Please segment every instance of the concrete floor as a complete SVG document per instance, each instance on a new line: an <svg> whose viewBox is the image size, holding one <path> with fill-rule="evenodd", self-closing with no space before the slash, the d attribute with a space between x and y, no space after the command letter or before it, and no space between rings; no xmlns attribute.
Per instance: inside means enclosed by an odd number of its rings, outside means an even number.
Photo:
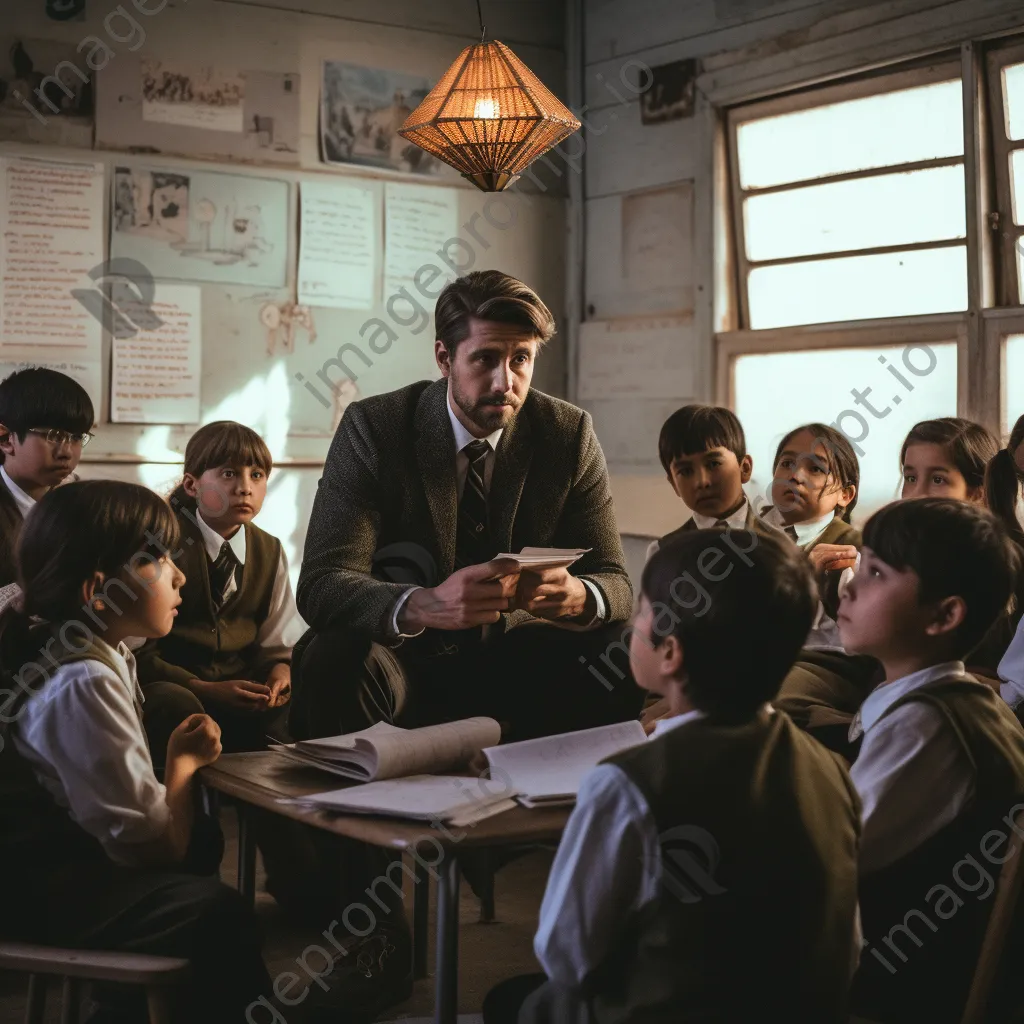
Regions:
<svg viewBox="0 0 1024 1024"><path fill-rule="evenodd" d="M496 878L496 923L479 923L479 903L465 883L461 886L459 1006L461 1024L480 1024L478 1014L485 996L492 986L507 977L538 970L532 951L532 939L552 854L541 850L528 853L501 869ZM266 938L264 954L272 977L284 971L298 972L295 958L321 935L291 924L283 919L274 900L262 890L262 872L256 907ZM432 890L429 960L430 977L416 983L411 999L387 1012L381 1020L418 1024L432 1020L434 993L433 903L435 894ZM0 1024L20 1024L24 1019L25 977L0 973ZM222 817L228 846L221 874L226 884L235 884L236 845L234 813L226 811ZM61 1014L56 989L49 999L44 1024L58 1024ZM411 892L406 892L406 905L411 919Z"/></svg>

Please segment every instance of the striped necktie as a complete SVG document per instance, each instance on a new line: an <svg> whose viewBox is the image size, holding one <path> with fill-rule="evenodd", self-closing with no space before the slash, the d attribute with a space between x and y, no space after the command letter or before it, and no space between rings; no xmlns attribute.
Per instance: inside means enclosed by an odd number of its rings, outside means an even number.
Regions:
<svg viewBox="0 0 1024 1024"><path fill-rule="evenodd" d="M235 577L235 572L238 562L227 541L222 544L217 558L213 563L209 572L211 588L211 594L215 608L218 610L226 603L228 596L227 592L231 582Z"/></svg>
<svg viewBox="0 0 1024 1024"><path fill-rule="evenodd" d="M493 548L488 527L488 510L484 479L485 462L491 447L483 440L476 440L466 445L462 450L469 460L465 483L458 511L455 559L455 569L488 561L496 553Z"/></svg>

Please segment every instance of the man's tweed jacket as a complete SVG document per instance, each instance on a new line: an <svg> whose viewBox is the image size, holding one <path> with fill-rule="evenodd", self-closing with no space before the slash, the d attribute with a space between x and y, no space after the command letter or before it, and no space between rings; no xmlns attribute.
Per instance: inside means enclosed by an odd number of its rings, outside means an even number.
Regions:
<svg viewBox="0 0 1024 1024"><path fill-rule="evenodd" d="M316 633L349 628L368 633L380 643L391 643L390 619L395 602L411 582L433 587L453 573L457 514L456 450L447 408L447 379L424 381L349 405L333 440L312 509L297 592L298 610ZM525 545L591 548L569 571L596 584L606 600L609 621L626 620L632 609L632 592L612 504L605 460L587 412L532 389L512 424L502 431L489 492L490 527L496 551L519 552ZM502 617L505 629L531 617L519 609Z"/></svg>

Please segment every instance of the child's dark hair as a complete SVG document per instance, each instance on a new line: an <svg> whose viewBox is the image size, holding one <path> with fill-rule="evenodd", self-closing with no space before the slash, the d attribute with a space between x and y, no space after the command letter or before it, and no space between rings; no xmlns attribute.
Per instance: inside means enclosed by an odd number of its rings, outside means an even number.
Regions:
<svg viewBox="0 0 1024 1024"><path fill-rule="evenodd" d="M998 441L988 429L980 424L960 417L944 417L917 423L909 432L901 448L900 459L901 470L904 465L908 448L915 444L933 444L943 446L957 469L963 476L970 491L980 491L984 485L986 468L999 449Z"/></svg>
<svg viewBox="0 0 1024 1024"><path fill-rule="evenodd" d="M201 427L192 436L186 446L183 471L197 478L210 469L225 466L257 466L269 476L273 467L272 455L265 441L256 431L237 422L224 420L212 422ZM194 508L196 502L186 494L183 485L178 485L171 497L172 505Z"/></svg>
<svg viewBox="0 0 1024 1024"><path fill-rule="evenodd" d="M1016 510L1020 490L1024 477L1017 465L1015 455L1024 439L1024 415L1014 425L1007 446L996 453L988 463L985 473L985 497L987 506L1003 523L1011 537L1017 544L1024 548L1024 530L1018 520Z"/></svg>
<svg viewBox="0 0 1024 1024"><path fill-rule="evenodd" d="M120 577L160 560L167 551L176 551L180 535L177 520L166 501L144 486L120 481L92 480L69 483L49 491L27 514L19 537L17 555L22 601L19 611L9 607L0 620L0 662L6 670L14 668L32 654L23 650L28 633L28 619L35 616L55 625L73 622L101 637L102 624L89 606L83 604L83 585L100 572L105 577L101 589L108 607L117 613L120 606L138 598Z"/></svg>
<svg viewBox="0 0 1024 1024"><path fill-rule="evenodd" d="M14 372L0 382L0 422L23 443L29 428L51 427L78 434L90 431L95 423L93 404L88 394L80 384L68 375L47 368L31 367ZM0 451L0 463L4 455Z"/></svg>
<svg viewBox="0 0 1024 1024"><path fill-rule="evenodd" d="M959 595L966 603L966 617L957 632L957 655L964 658L979 644L995 621L1008 608L1021 568L1021 555L999 520L982 506L953 499L927 497L894 502L882 508L869 519L863 531L864 544L882 561L899 571L912 570L919 579L919 602L925 603Z"/></svg>
<svg viewBox="0 0 1024 1024"><path fill-rule="evenodd" d="M764 703L773 699L795 660L811 626L818 601L808 560L796 546L779 539L743 530L701 530L681 534L656 551L643 570L641 591L654 610L654 646L673 634L683 646L685 693L692 705L719 720L740 721L750 718Z"/></svg>
<svg viewBox="0 0 1024 1024"><path fill-rule="evenodd" d="M692 403L677 410L663 424L659 438L659 455L666 473L670 472L671 463L681 455L698 454L716 447L723 447L733 452L739 462L747 455L744 430L736 415L727 408Z"/></svg>
<svg viewBox="0 0 1024 1024"><path fill-rule="evenodd" d="M842 488L851 487L856 488L853 500L839 514L844 521L849 522L859 496L859 462L855 450L846 436L834 427L815 422L797 427L787 433L778 444L773 463L773 472L777 467L783 452L792 438L802 432L809 432L814 436L816 444L820 443L825 450L828 476L838 482ZM806 453L813 457L813 451Z"/></svg>

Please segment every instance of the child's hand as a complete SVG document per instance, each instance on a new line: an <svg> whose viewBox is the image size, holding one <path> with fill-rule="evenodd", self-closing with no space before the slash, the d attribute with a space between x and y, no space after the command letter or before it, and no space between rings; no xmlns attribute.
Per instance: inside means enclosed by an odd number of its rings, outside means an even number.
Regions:
<svg viewBox="0 0 1024 1024"><path fill-rule="evenodd" d="M192 686L202 701L207 701L237 710L263 710L269 706L271 691L270 686L248 680L225 680L213 682L193 679Z"/></svg>
<svg viewBox="0 0 1024 1024"><path fill-rule="evenodd" d="M290 700L291 693L290 668L289 664L279 663L274 666L269 674L266 682L270 689L268 707L273 708L282 706Z"/></svg>
<svg viewBox="0 0 1024 1024"><path fill-rule="evenodd" d="M807 554L816 573L827 570L841 570L855 567L857 558L857 550L855 546L851 545L818 544Z"/></svg>
<svg viewBox="0 0 1024 1024"><path fill-rule="evenodd" d="M640 716L641 724L646 734L651 736L656 726L657 722L662 720L671 716L670 705L668 698L662 698L645 709Z"/></svg>
<svg viewBox="0 0 1024 1024"><path fill-rule="evenodd" d="M175 729L169 737L167 751L167 763L187 761L193 770L197 770L216 761L222 751L220 727L209 715L195 714L190 716Z"/></svg>

